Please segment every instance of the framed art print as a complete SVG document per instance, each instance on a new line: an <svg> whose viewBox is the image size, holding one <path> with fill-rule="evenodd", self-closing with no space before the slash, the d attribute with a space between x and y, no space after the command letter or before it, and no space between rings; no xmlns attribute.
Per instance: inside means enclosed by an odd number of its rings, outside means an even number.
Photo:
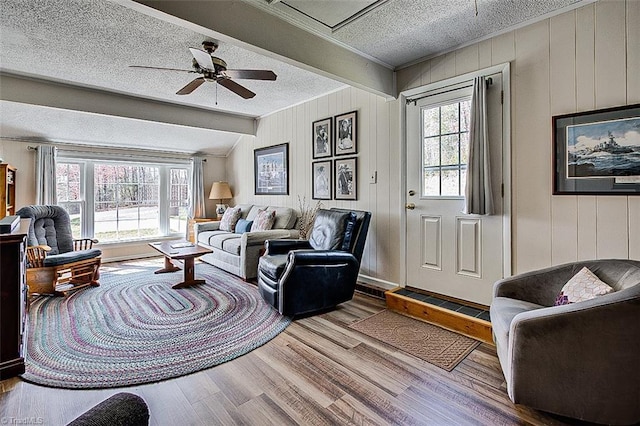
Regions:
<svg viewBox="0 0 640 426"><path fill-rule="evenodd" d="M338 159L334 160L335 182L335 200L357 200L357 175L356 162L357 158L348 158L344 159Z"/></svg>
<svg viewBox="0 0 640 426"><path fill-rule="evenodd" d="M640 104L556 116L553 117L554 158L553 195L577 194L606 195L640 195Z"/></svg>
<svg viewBox="0 0 640 426"><path fill-rule="evenodd" d="M312 127L313 159L331 157L332 155L332 121L330 117L325 119L313 122Z"/></svg>
<svg viewBox="0 0 640 426"><path fill-rule="evenodd" d="M288 180L288 143L278 145L254 150L254 163L255 195L288 195L289 191Z"/></svg>
<svg viewBox="0 0 640 426"><path fill-rule="evenodd" d="M357 111L353 111L342 115L335 116L335 128L336 126L334 145L334 155L338 156L341 155L357 154Z"/></svg>
<svg viewBox="0 0 640 426"><path fill-rule="evenodd" d="M312 198L320 200L331 200L332 198L331 194L332 190L332 160L327 160L325 161L312 162Z"/></svg>

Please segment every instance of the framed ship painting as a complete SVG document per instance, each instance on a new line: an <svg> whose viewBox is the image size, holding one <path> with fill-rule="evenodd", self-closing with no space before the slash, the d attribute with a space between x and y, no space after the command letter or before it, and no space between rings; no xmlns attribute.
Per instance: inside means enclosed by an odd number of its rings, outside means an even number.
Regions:
<svg viewBox="0 0 640 426"><path fill-rule="evenodd" d="M640 104L631 105L579 113L553 116L554 154L554 195L640 195Z"/></svg>

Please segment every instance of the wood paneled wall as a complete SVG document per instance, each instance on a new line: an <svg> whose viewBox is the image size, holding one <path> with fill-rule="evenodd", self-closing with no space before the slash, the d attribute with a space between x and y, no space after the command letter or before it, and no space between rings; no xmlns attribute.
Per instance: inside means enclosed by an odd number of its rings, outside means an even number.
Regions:
<svg viewBox="0 0 640 426"><path fill-rule="evenodd" d="M553 115L640 102L640 0L602 0L595 3L492 38L400 70L397 74L398 91L406 90L505 62L512 63L512 146L513 272L517 273L580 259L617 257L640 259L640 196L552 196L552 142L551 119ZM372 210L373 218L361 273L381 281L400 283L404 266L400 248L401 217L402 213L401 179L400 102L389 102L355 88L346 89L262 118L259 122L257 137L246 137L240 141L228 159L227 168L237 202L250 202L298 207L298 196L311 197L311 123L315 120L358 109L359 128L358 183L359 200L355 202L324 202L325 207L338 206ZM253 196L253 148L290 142L291 196ZM369 176L375 170L378 174L378 184L369 184Z"/></svg>
<svg viewBox="0 0 640 426"><path fill-rule="evenodd" d="M597 2L421 63L398 72L398 90L405 90L508 61L512 63L512 137L513 273L584 259L599 258L625 258L640 259L640 196L552 196L552 139L551 118L555 115L636 103L640 102L640 27L637 23L640 18L640 2L633 0L602 0Z"/></svg>
<svg viewBox="0 0 640 426"><path fill-rule="evenodd" d="M306 197L307 203L314 205L316 201L311 199L312 121L358 110L357 201L321 201L325 208L336 207L351 208L372 211L373 215L363 258L361 274L391 283L399 283L401 266L400 251L400 216L402 212L400 182L399 101L386 102L383 98L355 88L346 88L339 91L259 119L257 137L246 137L241 139L228 159L227 170L236 203L254 203L264 205L281 205L299 208L298 198ZM290 196L254 196L253 149L278 144L289 142ZM377 183L371 184L368 177L377 170Z"/></svg>

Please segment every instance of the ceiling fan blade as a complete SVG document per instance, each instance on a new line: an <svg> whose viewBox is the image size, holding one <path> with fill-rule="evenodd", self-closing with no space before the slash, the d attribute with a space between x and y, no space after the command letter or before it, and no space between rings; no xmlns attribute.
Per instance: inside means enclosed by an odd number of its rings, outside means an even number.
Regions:
<svg viewBox="0 0 640 426"><path fill-rule="evenodd" d="M133 68L149 69L158 70L165 70L176 71L192 73L196 71L190 70L181 69L169 68L157 67L143 66L131 65L128 67Z"/></svg>
<svg viewBox="0 0 640 426"><path fill-rule="evenodd" d="M192 93L198 87L205 82L205 81L204 77L200 77L195 79L189 83L177 92L175 93L178 95L184 95Z"/></svg>
<svg viewBox="0 0 640 426"><path fill-rule="evenodd" d="M221 85L235 93L245 99L253 98L256 94L243 86L227 78L220 78L216 81Z"/></svg>
<svg viewBox="0 0 640 426"><path fill-rule="evenodd" d="M242 79L265 80L276 80L277 76L273 71L267 70L253 70L233 69L229 69L223 72L226 76L233 78Z"/></svg>
<svg viewBox="0 0 640 426"><path fill-rule="evenodd" d="M212 59L210 54L206 52L199 49L189 48L193 56L196 60L200 67L204 69L214 71L215 69Z"/></svg>

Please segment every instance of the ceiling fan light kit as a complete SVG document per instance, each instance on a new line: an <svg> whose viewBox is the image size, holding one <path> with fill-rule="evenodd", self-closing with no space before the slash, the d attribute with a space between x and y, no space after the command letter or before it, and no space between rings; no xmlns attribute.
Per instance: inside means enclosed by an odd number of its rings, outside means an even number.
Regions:
<svg viewBox="0 0 640 426"><path fill-rule="evenodd" d="M223 59L211 55L219 47L215 42L209 41L205 41L201 44L204 50L193 48L188 48L193 56L192 65L193 70L185 70L169 68L138 66L130 66L134 68L139 68L188 72L201 74L202 76L195 79L176 92L177 95L186 95L191 93L205 82L213 82L217 83L241 97L245 99L253 98L256 94L250 90L232 80L233 78L242 79L275 81L277 76L272 70L265 70L227 69L227 64Z"/></svg>

